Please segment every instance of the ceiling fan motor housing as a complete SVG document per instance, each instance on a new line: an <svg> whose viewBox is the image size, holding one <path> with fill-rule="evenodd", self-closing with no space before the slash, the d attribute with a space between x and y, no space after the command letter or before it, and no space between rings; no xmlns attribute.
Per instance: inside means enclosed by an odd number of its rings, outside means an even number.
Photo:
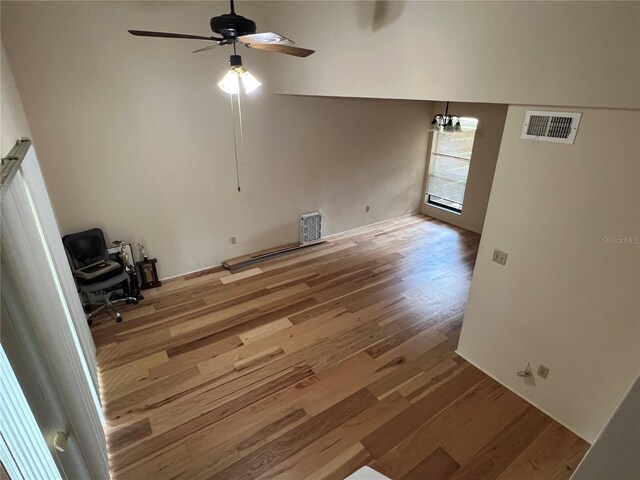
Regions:
<svg viewBox="0 0 640 480"><path fill-rule="evenodd" d="M220 16L212 17L210 21L210 25L213 32L217 33L225 39L234 39L240 36L254 34L256 33L256 23L253 21L242 16L234 14L224 14Z"/></svg>

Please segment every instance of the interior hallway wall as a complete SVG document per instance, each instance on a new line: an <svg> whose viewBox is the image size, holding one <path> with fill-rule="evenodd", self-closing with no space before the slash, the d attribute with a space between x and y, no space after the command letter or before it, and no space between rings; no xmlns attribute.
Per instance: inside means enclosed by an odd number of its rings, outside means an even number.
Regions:
<svg viewBox="0 0 640 480"><path fill-rule="evenodd" d="M133 28L207 34L209 17L228 10L227 2L2 2L2 34L24 102L41 163L63 234L97 226L103 228L109 240L146 241L149 254L159 259L159 276L168 277L214 265L227 258L298 240L298 215L319 209L325 216L325 235L419 211L428 137L430 102L298 97L268 95L267 53L242 49L244 63L266 86L242 100L244 142L239 149L242 192L237 192L229 99L215 85L225 71L230 48L194 55L190 53L203 42L131 37L125 30ZM241 2L239 11L266 27L266 3ZM293 71L304 68L308 59L288 57L286 67Z"/></svg>
<svg viewBox="0 0 640 480"><path fill-rule="evenodd" d="M640 457L637 452L640 441L640 378L637 378L633 385L599 437L583 459L573 475L571 480L600 480L604 479L633 480L637 478L640 473Z"/></svg>
<svg viewBox="0 0 640 480"><path fill-rule="evenodd" d="M289 94L379 98L393 98L510 104L565 105L618 108L640 108L640 41L640 2L572 1L503 1L495 2L463 1L426 1L406 0L380 1L312 0L312 1L269 1L269 28L276 32L282 31L305 47L318 49L303 69L290 69L285 58L274 57L271 66L274 92Z"/></svg>
<svg viewBox="0 0 640 480"><path fill-rule="evenodd" d="M582 112L582 119L573 145L524 140L520 138L526 110L540 110L536 107L510 106L508 112L484 228L473 277L458 350L461 355L590 442L595 439L640 371L640 137L640 112L627 110L567 109ZM540 363L550 368L548 379L534 376L535 385L528 384L515 374L529 363L535 373ZM505 266L492 262L493 248L509 253Z"/></svg>

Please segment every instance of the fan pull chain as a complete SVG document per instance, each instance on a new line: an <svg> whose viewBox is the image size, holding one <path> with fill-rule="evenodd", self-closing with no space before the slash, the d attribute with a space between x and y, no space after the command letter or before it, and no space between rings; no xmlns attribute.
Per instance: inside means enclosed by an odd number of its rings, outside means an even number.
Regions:
<svg viewBox="0 0 640 480"><path fill-rule="evenodd" d="M240 99L241 95L239 92L237 96L238 106L239 117L240 137L242 145L244 141L243 130L243 124L241 107L241 103Z"/></svg>
<svg viewBox="0 0 640 480"><path fill-rule="evenodd" d="M240 122L240 142L244 144L244 134L242 131L242 108L240 105L240 92L238 89L238 118ZM237 56L238 52L236 52L236 44L237 43L233 42L233 54ZM233 11L233 0L231 0L231 11ZM232 110L233 108L233 99L231 104ZM240 79L238 79L238 82L240 82Z"/></svg>
<svg viewBox="0 0 640 480"><path fill-rule="evenodd" d="M238 192L241 192L240 179L239 170L238 155L237 140L235 122L235 117L233 101L233 94L230 94L231 113L232 113L231 120L232 118L232 125L234 144L235 162L236 170L237 188Z"/></svg>

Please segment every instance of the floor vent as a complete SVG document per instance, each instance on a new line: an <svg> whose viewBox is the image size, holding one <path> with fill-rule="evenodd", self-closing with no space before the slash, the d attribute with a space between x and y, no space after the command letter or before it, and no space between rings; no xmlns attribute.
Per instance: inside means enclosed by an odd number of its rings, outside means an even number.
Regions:
<svg viewBox="0 0 640 480"><path fill-rule="evenodd" d="M521 138L548 142L574 144L575 137L581 118L581 113L569 112L539 111L527 111L522 131Z"/></svg>
<svg viewBox="0 0 640 480"><path fill-rule="evenodd" d="M301 215L300 220L300 241L301 245L309 245L320 241L322 237L322 215L318 212Z"/></svg>

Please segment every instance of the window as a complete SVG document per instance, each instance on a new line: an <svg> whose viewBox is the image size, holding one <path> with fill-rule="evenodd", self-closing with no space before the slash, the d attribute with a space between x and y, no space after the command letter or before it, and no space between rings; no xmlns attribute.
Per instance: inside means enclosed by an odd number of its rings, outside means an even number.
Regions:
<svg viewBox="0 0 640 480"><path fill-rule="evenodd" d="M435 131L433 137L429 165L425 203L436 206L458 213L462 211L467 178L478 120L474 118L461 117L460 121L462 132L451 132Z"/></svg>

